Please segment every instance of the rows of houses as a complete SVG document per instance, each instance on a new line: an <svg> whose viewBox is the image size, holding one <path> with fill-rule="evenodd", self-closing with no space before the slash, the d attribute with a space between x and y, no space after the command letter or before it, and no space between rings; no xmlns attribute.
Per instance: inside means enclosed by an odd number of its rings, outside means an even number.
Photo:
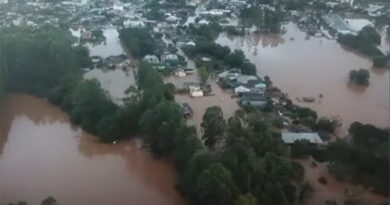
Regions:
<svg viewBox="0 0 390 205"><path fill-rule="evenodd" d="M218 75L219 81L224 88L229 88L233 90L235 95L239 97L238 102L242 105L249 105L262 108L266 106L267 100L265 95L266 87L267 87L265 81L259 77L255 75L249 75L241 74L241 71L238 69L233 69L228 71L223 72Z"/></svg>

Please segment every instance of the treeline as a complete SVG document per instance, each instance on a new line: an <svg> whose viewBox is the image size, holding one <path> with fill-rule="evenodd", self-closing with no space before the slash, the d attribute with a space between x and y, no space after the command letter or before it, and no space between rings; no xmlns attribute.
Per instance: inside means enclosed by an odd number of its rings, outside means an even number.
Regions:
<svg viewBox="0 0 390 205"><path fill-rule="evenodd" d="M328 148L327 155L329 162L329 171L334 174L337 179L361 184L374 190L372 191L388 196L389 192L389 144L389 133L388 129L381 129L369 124L364 124L357 122L351 124L349 129L350 139L341 140L341 139L331 143Z"/></svg>
<svg viewBox="0 0 390 205"><path fill-rule="evenodd" d="M123 43L129 50L134 57L142 57L148 54L153 54L156 47L153 39L148 30L144 28L124 28L119 31L119 37L120 39Z"/></svg>
<svg viewBox="0 0 390 205"><path fill-rule="evenodd" d="M222 30L221 26L218 23L212 22L210 24L206 25L195 26L192 24L190 24L188 30L189 28L190 35L192 35L197 36L198 40L200 40L213 41L217 39ZM200 19L196 19L197 22Z"/></svg>
<svg viewBox="0 0 390 205"><path fill-rule="evenodd" d="M348 34L344 35L339 35L337 39L337 40L340 44L345 45L351 48L356 49L363 54L368 56L372 58L375 67L386 67L386 66L388 62L388 57L384 55L382 51L377 48L380 44L381 42L381 38L374 28L367 26L365 27L359 31L357 35Z"/></svg>
<svg viewBox="0 0 390 205"><path fill-rule="evenodd" d="M281 24L283 19L283 13L278 9L273 10L265 6L250 6L252 7L242 9L239 16L240 22L243 27L250 28L254 27L259 31L270 32L275 33L280 32L281 28Z"/></svg>
<svg viewBox="0 0 390 205"><path fill-rule="evenodd" d="M194 59L198 67L205 66L209 72L214 71L220 71L226 69L239 68L243 74L256 75L256 66L248 60L246 58L244 53L240 50L235 50L232 52L228 46L222 46L211 41L197 41L195 46L187 46L183 47L183 51L191 58ZM212 61L206 61L202 60L202 57L208 57Z"/></svg>
<svg viewBox="0 0 390 205"><path fill-rule="evenodd" d="M69 32L60 29L49 27L39 29L35 29L19 27L1 28L0 42L1 52L1 73L3 85L8 91L17 92L25 92L44 96L48 94L49 89L56 86L58 84L64 73L71 72L76 72L86 61L88 64L88 50L78 47L71 47L71 36Z"/></svg>
<svg viewBox="0 0 390 205"><path fill-rule="evenodd" d="M0 30L3 33L0 37L2 56L1 66L2 86L6 92L18 92L27 93L47 98L52 103L59 106L70 115L70 119L74 124L79 125L85 130L99 137L106 142L110 142L132 134L130 127L126 125L124 119L131 119L134 113L131 112L131 116L128 115L129 106L120 107L113 103L108 95L100 86L97 80L83 80L82 75L81 68L90 63L88 50L83 47L72 47L72 38L68 31L50 27L38 29L15 27Z"/></svg>

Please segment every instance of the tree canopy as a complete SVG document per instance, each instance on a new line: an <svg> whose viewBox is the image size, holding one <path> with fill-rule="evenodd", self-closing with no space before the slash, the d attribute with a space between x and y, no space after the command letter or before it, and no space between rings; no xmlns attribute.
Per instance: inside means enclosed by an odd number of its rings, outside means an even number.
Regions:
<svg viewBox="0 0 390 205"><path fill-rule="evenodd" d="M349 78L352 83L359 85L365 85L365 86L369 84L369 80L370 74L369 76L369 71L365 69L361 69L357 70L351 70L349 74Z"/></svg>

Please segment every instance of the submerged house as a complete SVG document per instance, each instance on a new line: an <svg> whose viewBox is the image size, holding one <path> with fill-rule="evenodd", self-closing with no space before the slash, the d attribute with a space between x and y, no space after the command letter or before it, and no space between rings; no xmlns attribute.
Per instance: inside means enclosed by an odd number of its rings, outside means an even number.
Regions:
<svg viewBox="0 0 390 205"><path fill-rule="evenodd" d="M266 89L266 83L261 79L257 76L251 75L239 75L235 81L235 86L234 91L236 94L249 93L257 93L264 94L264 93Z"/></svg>
<svg viewBox="0 0 390 205"><path fill-rule="evenodd" d="M264 94L247 92L243 92L239 100L239 104L243 105L244 106L252 106L262 108L264 108L267 102L267 100Z"/></svg>
<svg viewBox="0 0 390 205"><path fill-rule="evenodd" d="M179 63L179 58L177 54L174 54L166 53L162 55L161 56L161 62L170 66L177 66Z"/></svg>

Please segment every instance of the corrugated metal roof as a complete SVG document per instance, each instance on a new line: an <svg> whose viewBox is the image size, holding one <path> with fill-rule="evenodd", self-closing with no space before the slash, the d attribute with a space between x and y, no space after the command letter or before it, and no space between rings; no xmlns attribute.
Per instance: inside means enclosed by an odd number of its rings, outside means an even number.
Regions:
<svg viewBox="0 0 390 205"><path fill-rule="evenodd" d="M286 133L282 133L282 140L287 144L291 144L298 140L307 140L311 143L316 144L322 144L323 142L317 133L296 133L284 132Z"/></svg>

